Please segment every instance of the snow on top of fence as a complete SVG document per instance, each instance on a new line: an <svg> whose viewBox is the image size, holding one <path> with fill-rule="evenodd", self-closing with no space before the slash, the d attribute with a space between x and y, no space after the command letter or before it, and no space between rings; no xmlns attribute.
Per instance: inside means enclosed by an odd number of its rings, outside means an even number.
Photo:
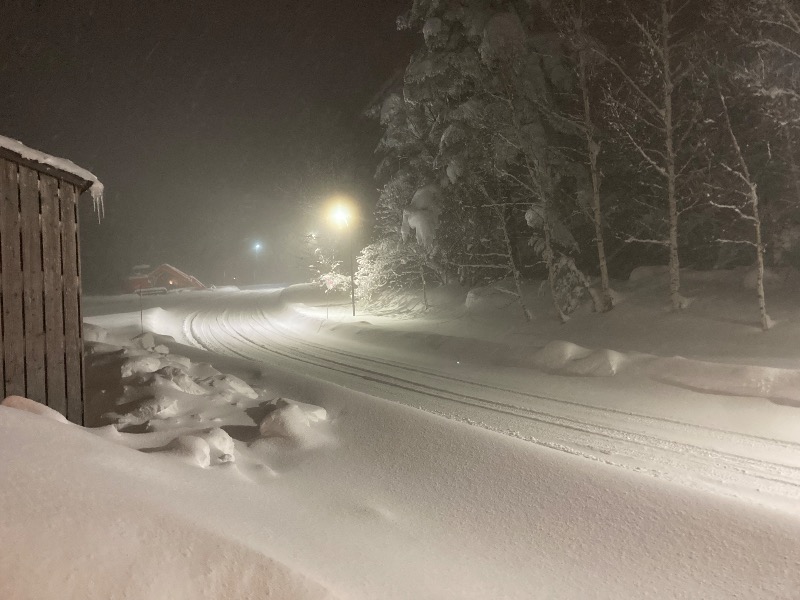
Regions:
<svg viewBox="0 0 800 600"><path fill-rule="evenodd" d="M94 209L100 219L104 213L103 197L104 193L104 186L94 174L66 159L55 157L28 147L19 141L0 135L0 147L8 150L19 155L23 158L40 164L47 165L64 172L74 175L79 178L91 183L89 190L93 201Z"/></svg>

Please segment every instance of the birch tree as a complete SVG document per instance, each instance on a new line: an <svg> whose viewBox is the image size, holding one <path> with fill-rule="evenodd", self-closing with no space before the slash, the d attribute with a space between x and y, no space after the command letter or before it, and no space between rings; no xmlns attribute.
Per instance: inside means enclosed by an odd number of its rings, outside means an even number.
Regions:
<svg viewBox="0 0 800 600"><path fill-rule="evenodd" d="M726 238L718 240L722 243L744 244L754 249L756 257L756 290L762 331L770 329L773 323L767 312L764 284L765 266L764 256L765 250L762 232L761 201L758 185L744 152L732 120L729 105L730 100L719 86L718 91L719 102L721 109L720 126L724 135L728 138L730 152L726 153L731 159L730 165L723 156L720 162L721 167L728 176L729 183L723 187L723 200L711 200L712 206L726 212L736 220L746 224L752 228L752 235L732 239Z"/></svg>
<svg viewBox="0 0 800 600"><path fill-rule="evenodd" d="M683 212L693 207L688 184L696 167L695 147L697 130L702 116L702 104L697 96L702 84L696 65L697 51L694 36L696 0L645 0L634 4L619 0L625 16L624 22L630 29L635 41L631 44L622 44L612 52L595 46L593 50L601 55L618 74L620 85L613 89L608 99L614 119L613 126L639 159L643 172L650 172L654 178L652 188L666 212L666 232L655 230L648 237L630 236L628 242L656 244L667 249L669 260L669 289L670 303L673 310L684 309L688 302L681 296L679 244L680 220Z"/></svg>
<svg viewBox="0 0 800 600"><path fill-rule="evenodd" d="M768 236L772 243L774 260L779 261L784 251L800 248L800 168L797 154L800 132L800 4L795 0L753 0L740 6L717 2L715 15L724 22L729 23L741 48L735 56L728 58L728 67L739 89L756 99L754 118L771 124L771 131L767 132L774 163L784 168L775 174L786 185L769 199L765 221L770 225Z"/></svg>

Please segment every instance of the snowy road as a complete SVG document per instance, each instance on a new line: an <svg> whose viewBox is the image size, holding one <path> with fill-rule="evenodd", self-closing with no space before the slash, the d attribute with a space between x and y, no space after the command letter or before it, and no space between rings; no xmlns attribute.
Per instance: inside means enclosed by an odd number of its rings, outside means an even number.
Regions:
<svg viewBox="0 0 800 600"><path fill-rule="evenodd" d="M317 333L311 323L301 323L281 301L280 290L217 293L194 303L188 312L174 311L182 316L186 341L215 353L237 356L325 379L342 386L529 440L533 443L701 489L776 506L795 507L800 499L800 444L793 440L776 440L755 434L669 417L620 408L614 397L635 394L665 394L656 385L596 378L559 377L528 370L476 364L463 365L418 354L398 352ZM703 394L690 401L703 402Z"/></svg>

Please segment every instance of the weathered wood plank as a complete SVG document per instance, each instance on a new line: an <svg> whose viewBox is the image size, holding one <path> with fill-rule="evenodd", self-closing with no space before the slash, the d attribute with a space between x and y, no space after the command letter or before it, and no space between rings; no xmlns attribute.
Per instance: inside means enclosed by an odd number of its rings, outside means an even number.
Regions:
<svg viewBox="0 0 800 600"><path fill-rule="evenodd" d="M42 250L44 259L44 279L46 362L47 405L66 416L66 395L64 317L62 274L59 180L46 175L40 175L41 214L42 220Z"/></svg>
<svg viewBox="0 0 800 600"><path fill-rule="evenodd" d="M81 329L79 303L78 246L76 220L76 203L78 195L74 186L62 181L60 191L61 201L63 288L64 322L66 361L67 418L77 424L83 424L83 394Z"/></svg>
<svg viewBox="0 0 800 600"><path fill-rule="evenodd" d="M19 167L19 180L21 215L22 245L22 262L24 286L26 393L27 397L46 404L45 344L44 325L44 291L43 268L41 245L41 223L38 172L26 167Z"/></svg>
<svg viewBox="0 0 800 600"><path fill-rule="evenodd" d="M75 215L75 220L77 247L76 251L77 265L78 289L78 315L79 333L80 357L82 396L82 420L81 425L86 425L86 403L85 388L86 384L85 367L83 321L82 276L82 270L80 246L80 197L82 192L80 188L76 188L77 192L76 196Z"/></svg>
<svg viewBox="0 0 800 600"><path fill-rule="evenodd" d="M0 176L3 180L4 194L0 200L3 204L3 217L0 226L0 243L2 247L2 274L4 367L5 395L25 395L25 353L23 299L23 281L21 261L20 219L19 204L18 171L17 165L10 161L0 160Z"/></svg>
<svg viewBox="0 0 800 600"><path fill-rule="evenodd" d="M0 398L5 398L4 355L3 328L3 271L2 262L3 251L1 240L0 243ZM4 200L9 183L4 175L5 167L2 160L0 160L0 223L4 222L6 212Z"/></svg>

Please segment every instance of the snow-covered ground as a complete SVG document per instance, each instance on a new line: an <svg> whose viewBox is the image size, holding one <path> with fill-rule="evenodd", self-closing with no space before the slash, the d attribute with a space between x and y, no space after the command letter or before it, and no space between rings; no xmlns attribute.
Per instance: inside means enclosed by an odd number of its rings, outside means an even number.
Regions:
<svg viewBox="0 0 800 600"><path fill-rule="evenodd" d="M431 296L432 310L421 314L417 298L396 298L377 314L347 317L349 306L329 305L309 287L242 291L230 289L146 298L93 298L86 302L91 423L104 426L89 430L0 406L0 478L14 484L0 489L0 540L13 540L14 552L0 551L0 582L12 581L9 598L321 598L797 598L800 581L800 374L800 312L793 306L797 291L791 277L773 284L775 329L762 334L748 316L748 291L730 292L745 273L686 275L697 294L689 310L677 315L663 310L661 274L641 270L630 282L617 285L620 303L610 315L579 314L566 326L555 325L536 289L530 290L536 321L526 326L506 294L490 290L440 289Z"/></svg>

